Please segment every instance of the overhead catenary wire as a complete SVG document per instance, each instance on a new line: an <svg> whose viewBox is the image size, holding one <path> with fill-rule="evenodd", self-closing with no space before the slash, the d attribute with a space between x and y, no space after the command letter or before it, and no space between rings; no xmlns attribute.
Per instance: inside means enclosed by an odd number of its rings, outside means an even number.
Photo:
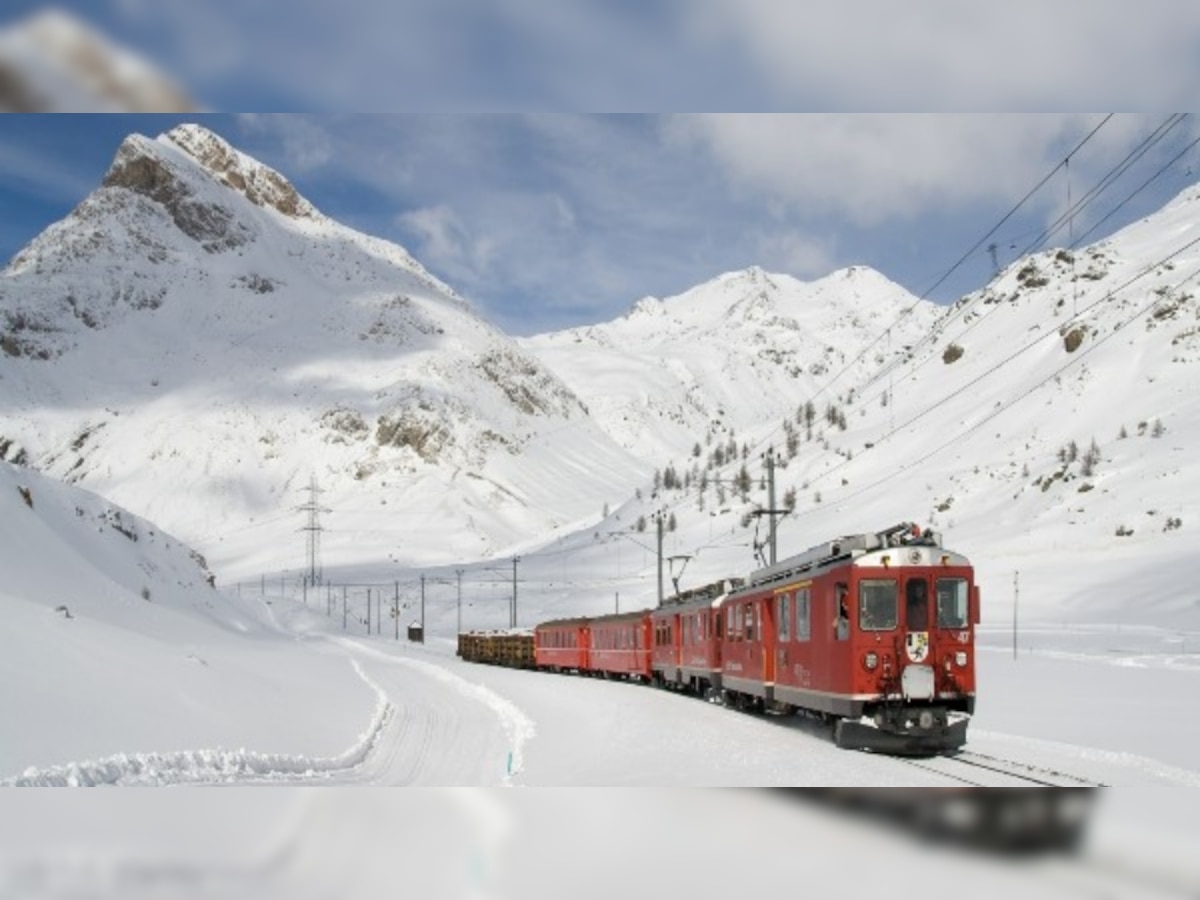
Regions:
<svg viewBox="0 0 1200 900"><path fill-rule="evenodd" d="M1112 170L1115 171L1122 166L1132 157L1140 158L1141 154L1138 153L1138 150L1143 150L1147 149L1162 138L1169 129L1164 128L1167 123L1164 123L1147 138L1133 151ZM1126 288L1132 283L1155 269L1159 265L1168 260L1179 253L1189 248L1185 247L1154 264L1148 267L1136 276L1115 290L1110 292L1100 299L1097 303L1103 302L1110 298L1117 292ZM819 482L827 478L835 472L850 464L850 460L845 460L834 464L831 468L830 468L814 476L813 481ZM934 409L936 409L938 404L932 404L916 417L904 423L902 423L889 433L888 437L907 427L919 418L922 418ZM1157 177L1163 173L1171 165L1180 158L1197 143L1200 142L1200 137L1195 141L1194 141L1187 147L1173 158L1171 162L1161 168L1155 177ZM1096 134L1099 129L1112 116L1109 116L1095 128L1091 131L1086 139L1080 142L1067 158L1075 154L1084 143ZM1064 167L1066 160L1064 158L1064 162L1060 163L1050 174L1039 183L1039 186L1049 180L1049 177L1060 169ZM758 441L755 446L759 447L773 436L778 433L779 429L776 428L765 438ZM671 508L683 502L684 499L690 499L690 494L688 498L682 498L669 504L667 508ZM1151 178L1146 181L1138 190L1143 190L1155 179ZM1112 183L1113 178L1107 178L1101 182L1107 185ZM1084 309L1084 313L1093 308L1096 304L1095 303ZM1097 193L1099 192L1093 191L1088 193L1093 197L1099 194ZM831 379L829 383L827 383L826 388L834 380L839 376L835 376L835 379ZM860 354L855 360L860 360L864 354ZM797 513L793 512L790 517L795 518ZM882 334L886 335L888 329L885 329ZM1025 199L1032 195L1033 191L1029 193ZM938 401L938 403L945 402L945 399ZM1175 119L1176 125L1180 119ZM895 322L893 325L887 327L889 328L894 327ZM994 367L994 369L988 371L993 371L999 367ZM814 397L820 395L819 391ZM904 314L896 320L898 321ZM877 447L880 442L877 442Z"/></svg>
<svg viewBox="0 0 1200 900"><path fill-rule="evenodd" d="M1010 209L981 237L965 252L911 304L897 316L893 322L884 329L849 363L843 367L818 390L812 399L816 400L847 372L854 368L879 342L889 329L893 328L943 284L970 259L1018 212L1062 169L1068 160L1090 142L1112 118L1114 114L1108 114L1082 138L1067 155L1049 171Z"/></svg>
<svg viewBox="0 0 1200 900"><path fill-rule="evenodd" d="M976 422L920 456L905 463L885 477L861 486L839 498L840 503L852 499L873 490L886 483L905 471L929 460L977 430L1032 394L1071 368L1114 337L1125 327L1148 313L1161 299L1155 294L1150 300L1125 319L1110 333L1098 338L1044 378L1001 405L993 408ZM1009 363L1042 340L1044 336L1016 351L992 369L950 396L956 396L999 368ZM1199 237L1162 260L1143 271L1126 285L1143 277L1159 265L1200 244ZM1174 284L1171 289L1176 290L1193 281L1200 280L1200 270ZM1089 310L1102 301L1089 305ZM796 513L796 517L811 513Z"/></svg>
<svg viewBox="0 0 1200 900"><path fill-rule="evenodd" d="M976 317L960 331L947 335L949 325L986 299L986 292L979 292L956 304L936 325L934 331L910 348L910 354L939 336L951 343L959 342L982 323L994 310L982 314ZM1141 158L1145 152L1158 143L1168 133L1163 129L1173 120L1176 125L1186 116L1171 116L1144 140L1119 163L1112 168L1088 194L1092 197L1098 196L1097 187L1103 185L1105 189L1111 186L1115 176L1127 170L1129 162ZM1121 202L1120 207L1143 191L1200 141L1198 137ZM1027 256L1060 231L1067 220L1065 214L1051 227L1043 230L1037 239L1020 252L1018 259ZM870 384L910 360L895 360L872 377L866 384ZM930 355L910 366L909 375L913 375L932 362L935 357ZM1075 249L1095 227L1070 244L1071 249ZM1075 212L1083 209L1086 203L1082 200L1074 205ZM878 392L863 398L869 400L878 397Z"/></svg>

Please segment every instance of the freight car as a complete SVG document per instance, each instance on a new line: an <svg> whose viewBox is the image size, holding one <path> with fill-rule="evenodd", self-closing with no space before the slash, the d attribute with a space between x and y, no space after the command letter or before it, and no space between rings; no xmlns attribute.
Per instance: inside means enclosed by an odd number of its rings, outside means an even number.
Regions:
<svg viewBox="0 0 1200 900"><path fill-rule="evenodd" d="M803 712L832 723L835 742L842 747L900 754L928 754L955 750L965 744L967 725L975 705L974 628L979 620L979 591L969 559L941 546L940 535L907 522L882 531L837 538L751 574L746 580L732 579L676 596L653 611L545 622L533 629L532 664L539 669L624 678L695 692L738 708L780 714ZM469 647L463 659L479 659L484 649Z"/></svg>
<svg viewBox="0 0 1200 900"><path fill-rule="evenodd" d="M457 655L468 661L518 668L535 668L536 662L532 632L525 630L509 630L505 631L475 632L458 634Z"/></svg>

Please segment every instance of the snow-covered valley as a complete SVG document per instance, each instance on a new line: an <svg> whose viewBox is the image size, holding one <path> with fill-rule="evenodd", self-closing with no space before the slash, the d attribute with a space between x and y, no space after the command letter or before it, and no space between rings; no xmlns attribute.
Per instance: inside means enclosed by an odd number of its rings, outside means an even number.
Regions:
<svg viewBox="0 0 1200 900"><path fill-rule="evenodd" d="M744 715L647 688L470 666L453 656L457 630L506 627L515 600L518 623L652 606L658 591L654 517L663 517L666 590L748 572L765 550L765 453L774 453L781 557L828 539L913 519L931 524L975 564L984 592L979 704L969 750L1093 784L1200 787L1192 698L1200 673L1200 599L1190 575L1200 439L1200 307L1195 299L1200 189L1190 187L1163 211L1090 248L1045 251L1017 262L951 309L919 300L871 269L845 269L810 284L759 269L727 273L674 298L643 298L616 322L517 340L500 333L402 249L328 220L276 173L194 126L155 140L130 137L101 187L14 259L0 277L0 597L6 616L0 635L0 783L520 786L947 785L947 776L895 760L837 751L820 728ZM405 626L424 617L426 646L403 641Z"/></svg>

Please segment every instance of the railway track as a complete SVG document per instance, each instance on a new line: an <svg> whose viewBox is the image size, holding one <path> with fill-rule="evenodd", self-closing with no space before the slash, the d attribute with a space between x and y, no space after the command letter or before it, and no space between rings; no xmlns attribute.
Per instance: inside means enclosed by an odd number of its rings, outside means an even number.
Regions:
<svg viewBox="0 0 1200 900"><path fill-rule="evenodd" d="M961 751L956 754L926 759L901 759L904 763L936 774L962 785L979 787L1107 787L1102 783L1053 769L968 751Z"/></svg>

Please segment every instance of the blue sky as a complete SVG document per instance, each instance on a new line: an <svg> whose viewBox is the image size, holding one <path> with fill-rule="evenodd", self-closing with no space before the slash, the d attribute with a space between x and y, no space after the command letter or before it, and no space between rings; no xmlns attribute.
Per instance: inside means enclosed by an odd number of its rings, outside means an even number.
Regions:
<svg viewBox="0 0 1200 900"><path fill-rule="evenodd" d="M822 3L799 0L339 0L58 0L55 6L70 11L175 77L204 108L227 110L420 112L437 111L817 111L1187 109L1200 78L1200 4L1188 0L1090 0L1008 0L1004 4L937 0L856 0L852 3ZM51 4L36 0L6 0L0 22L13 21Z"/></svg>
<svg viewBox="0 0 1200 900"><path fill-rule="evenodd" d="M124 134L158 134L183 119L199 121L287 175L327 215L400 243L510 332L525 333L611 319L644 295L669 296L726 271L754 265L811 279L846 265L870 265L921 296L1104 116L1098 112L1041 113L1037 110L1187 109L1200 82L1200 5L1191 0L1143 0L1134 12L1125 0L1011 0L1004 4L877 0L818 4L776 0L288 0L63 0L57 6L174 79L204 109L276 112L252 115L0 117L0 258L6 259L96 186ZM1003 265L1166 118L1164 113L1115 116L992 240ZM1199 134L1191 117L1174 127L1126 177L1070 223L1078 235ZM1113 217L1094 238L1156 208L1200 174L1194 149ZM986 282L992 255L982 247L931 295L944 303ZM5 31L48 4L9 0L0 16L0 56ZM890 109L996 110L979 115L878 113ZM714 114L711 110L748 110L777 115ZM1068 244L1067 228L1049 242Z"/></svg>
<svg viewBox="0 0 1200 900"><path fill-rule="evenodd" d="M870 265L920 296L1106 116L1100 115L779 115L575 115L541 114L221 115L9 115L0 119L0 255L6 260L97 186L123 137L135 131L154 136L181 121L198 121L283 173L325 213L352 226L399 242L509 333L526 334L613 319L644 295L671 296L726 271L757 265L810 280L847 265ZM991 239L1001 266L1025 250L1044 228L1165 120L1166 115L1116 115ZM1063 247L1109 211L1200 135L1200 122L1181 120L1126 175L1047 243ZM1156 208L1200 177L1200 149L1193 147L1092 236L1091 241ZM993 268L986 244L930 296L945 303L985 283Z"/></svg>

